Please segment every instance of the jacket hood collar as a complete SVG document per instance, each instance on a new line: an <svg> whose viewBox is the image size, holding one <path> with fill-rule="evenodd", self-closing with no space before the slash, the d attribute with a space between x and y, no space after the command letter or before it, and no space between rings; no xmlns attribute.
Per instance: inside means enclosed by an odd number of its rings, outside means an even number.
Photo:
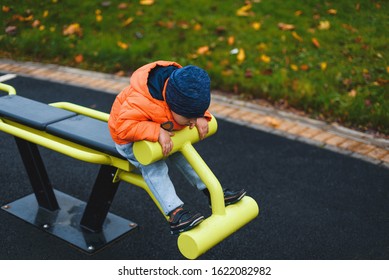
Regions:
<svg viewBox="0 0 389 280"><path fill-rule="evenodd" d="M150 99L153 99L149 91L147 83L148 81L148 77L151 70L158 66L177 66L175 67L181 68L182 66L175 62L168 61L164 61L160 60L160 61L153 62L145 65L136 70L131 76L130 80L130 84L133 89L139 93L143 94L145 96ZM163 97L165 98L167 81L165 83L163 91Z"/></svg>

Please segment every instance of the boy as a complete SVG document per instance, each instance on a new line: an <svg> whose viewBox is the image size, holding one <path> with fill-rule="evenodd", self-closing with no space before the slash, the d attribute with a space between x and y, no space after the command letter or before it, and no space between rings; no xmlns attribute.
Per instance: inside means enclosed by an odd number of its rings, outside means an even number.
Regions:
<svg viewBox="0 0 389 280"><path fill-rule="evenodd" d="M174 130L179 130L187 126L198 129L200 139L204 138L208 132L208 122L212 116L207 110L210 104L210 78L204 70L195 66L189 66L183 67L175 62L163 61L157 61L148 64L135 71L131 77L130 84L117 97L113 105L108 123L111 135L116 145L118 152L126 158L136 167L140 170L148 186L161 206L165 214L169 216L170 229L172 234L177 234L195 227L204 220L204 216L197 212L191 212L183 208L184 204L177 195L174 187L168 175L168 168L165 160L160 160L149 165L141 165L135 158L132 147L134 142L142 140L147 140L160 143L164 156L167 156L174 146L171 139ZM175 153L169 157L189 181L206 195L210 199L209 192L204 184L181 153ZM224 189L225 205L238 202L245 194L246 190L233 191Z"/></svg>

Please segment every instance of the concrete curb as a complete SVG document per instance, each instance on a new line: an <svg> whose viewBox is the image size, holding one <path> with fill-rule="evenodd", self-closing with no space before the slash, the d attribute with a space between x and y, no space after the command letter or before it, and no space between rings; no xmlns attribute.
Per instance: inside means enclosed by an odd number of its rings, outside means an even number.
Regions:
<svg viewBox="0 0 389 280"><path fill-rule="evenodd" d="M307 118L273 108L261 106L250 102L227 97L222 92L214 91L212 95L212 100L210 110L215 116L257 129L320 147L368 161L374 164L389 168L389 140L352 130L341 126ZM0 58L0 71L11 74L30 77L98 90L113 94L116 94L129 84L129 78L124 78L119 76L55 65L30 62L19 62Z"/></svg>

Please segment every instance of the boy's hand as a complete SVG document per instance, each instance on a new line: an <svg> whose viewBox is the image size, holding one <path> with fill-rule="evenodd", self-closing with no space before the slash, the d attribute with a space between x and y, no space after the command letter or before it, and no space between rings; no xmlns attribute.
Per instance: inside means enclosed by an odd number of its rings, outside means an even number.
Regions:
<svg viewBox="0 0 389 280"><path fill-rule="evenodd" d="M173 148L173 141L171 140L171 136L173 136L175 134L173 133L161 128L159 136L158 141L160 144L161 145L163 154L165 157L169 155Z"/></svg>
<svg viewBox="0 0 389 280"><path fill-rule="evenodd" d="M197 127L200 139L201 140L203 140L207 134L208 134L209 130L208 122L206 118L198 118L195 125ZM189 127L192 128L193 128L193 126Z"/></svg>

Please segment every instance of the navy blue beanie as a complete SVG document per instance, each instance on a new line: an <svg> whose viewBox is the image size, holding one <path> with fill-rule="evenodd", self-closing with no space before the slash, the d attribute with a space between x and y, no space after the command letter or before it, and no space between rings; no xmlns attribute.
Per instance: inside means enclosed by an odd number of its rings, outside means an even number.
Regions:
<svg viewBox="0 0 389 280"><path fill-rule="evenodd" d="M195 66L189 65L182 68L180 68L172 72L166 87L166 101L171 110L177 114L181 115L188 118L194 118L203 117L210 104L210 78L205 70Z"/></svg>

